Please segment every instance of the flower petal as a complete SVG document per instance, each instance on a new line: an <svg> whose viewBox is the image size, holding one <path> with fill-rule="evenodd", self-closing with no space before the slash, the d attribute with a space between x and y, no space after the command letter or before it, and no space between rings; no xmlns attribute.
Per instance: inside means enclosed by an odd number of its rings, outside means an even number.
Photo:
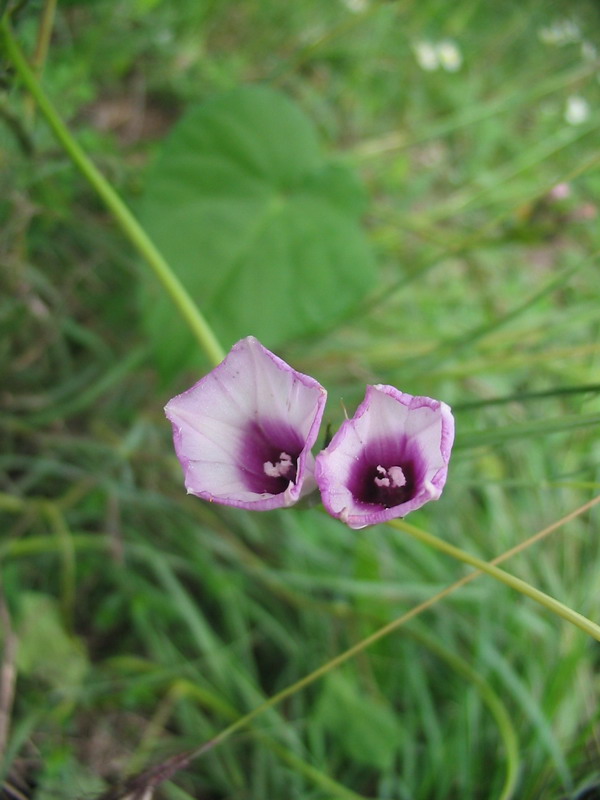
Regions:
<svg viewBox="0 0 600 800"><path fill-rule="evenodd" d="M440 401L402 393L390 385L367 386L366 396L353 418L344 422L327 448L316 457L315 475L324 504L329 513L356 529L404 516L429 501L439 497L446 480L449 460L454 437L454 421L449 406Z"/></svg>
<svg viewBox="0 0 600 800"><path fill-rule="evenodd" d="M175 449L183 468L187 491L209 501L256 510L264 510L291 505L302 495L316 487L313 475L314 459L310 451L317 437L326 399L326 391L313 378L298 372L263 346L252 336L236 343L223 362L187 391L169 401L164 411L172 424Z"/></svg>

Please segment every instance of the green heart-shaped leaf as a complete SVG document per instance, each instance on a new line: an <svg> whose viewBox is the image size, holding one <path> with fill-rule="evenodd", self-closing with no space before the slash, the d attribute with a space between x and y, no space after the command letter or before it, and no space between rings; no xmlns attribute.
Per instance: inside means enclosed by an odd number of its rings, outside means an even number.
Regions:
<svg viewBox="0 0 600 800"><path fill-rule="evenodd" d="M293 102L279 92L263 87L244 87L220 96L188 112L166 141L161 154L148 179L142 211L142 222L209 321L226 348L244 335L253 334L270 347L329 325L355 305L375 281L373 253L358 220L365 206L363 189L352 170L324 159L313 124ZM198 356L198 348L169 300L153 284L144 287L143 313L148 333L155 344L158 363L164 378Z"/></svg>

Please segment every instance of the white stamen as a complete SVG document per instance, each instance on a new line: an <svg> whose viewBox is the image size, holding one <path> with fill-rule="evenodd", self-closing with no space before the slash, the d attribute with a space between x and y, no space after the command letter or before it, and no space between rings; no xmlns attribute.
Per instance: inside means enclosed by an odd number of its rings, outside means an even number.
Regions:
<svg viewBox="0 0 600 800"><path fill-rule="evenodd" d="M375 484L379 487L391 488L400 488L406 485L407 481L402 468L398 466L393 466L387 469L379 465L375 468L381 477L377 476L374 479Z"/></svg>
<svg viewBox="0 0 600 800"><path fill-rule="evenodd" d="M273 478L286 477L293 465L291 456L283 451L279 456L279 460L275 464L272 462L264 462L263 468L266 475Z"/></svg>
<svg viewBox="0 0 600 800"><path fill-rule="evenodd" d="M399 488L405 486L407 482L406 478L403 471L401 467L397 466L393 466L388 469L388 473L391 479L393 486Z"/></svg>
<svg viewBox="0 0 600 800"><path fill-rule="evenodd" d="M387 470L380 465L376 467L377 472L379 472L382 477L375 476L374 480L375 484L379 487L384 487L389 488L390 484L390 480L387 476Z"/></svg>

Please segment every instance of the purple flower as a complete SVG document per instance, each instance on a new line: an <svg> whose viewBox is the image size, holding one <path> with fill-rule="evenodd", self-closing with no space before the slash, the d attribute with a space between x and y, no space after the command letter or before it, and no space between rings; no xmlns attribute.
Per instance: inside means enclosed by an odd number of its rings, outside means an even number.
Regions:
<svg viewBox="0 0 600 800"><path fill-rule="evenodd" d="M183 468L187 491L209 501L252 510L268 510L292 505L303 495L317 487L314 478L314 459L310 451L317 437L326 399L326 391L316 380L294 370L251 336L236 343L223 362L187 391L169 401L164 412L173 425L175 451Z"/></svg>
<svg viewBox="0 0 600 800"><path fill-rule="evenodd" d="M448 405L430 398L408 395L388 385L367 386L366 396L353 418L345 421L327 448L316 457L315 475L325 507L329 513L356 529L404 516L431 500L438 499L446 480L449 459L454 437L454 420Z"/></svg>

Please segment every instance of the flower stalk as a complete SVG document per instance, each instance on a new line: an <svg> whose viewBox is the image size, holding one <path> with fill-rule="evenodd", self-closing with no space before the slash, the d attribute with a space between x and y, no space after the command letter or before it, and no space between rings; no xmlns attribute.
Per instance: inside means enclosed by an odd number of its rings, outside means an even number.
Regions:
<svg viewBox="0 0 600 800"><path fill-rule="evenodd" d="M122 199L86 154L71 134L53 106L30 67L13 35L8 16L4 14L0 21L0 39L9 58L21 80L30 93L54 134L75 165L98 194L126 237L152 270L190 328L203 351L215 366L223 360L224 352L214 333L185 288L162 255Z"/></svg>
<svg viewBox="0 0 600 800"><path fill-rule="evenodd" d="M353 645L296 682L286 687L223 729L211 739L192 749L135 776L128 783L127 788L142 791L150 786L154 787L174 774L177 769L188 764L220 745L264 713L284 700L311 685L339 666L355 657L375 643L391 634L408 622L485 573L498 577L494 570L506 577L513 578L495 566L543 539L555 531L600 503L600 495L586 503L489 562L474 559L479 562L476 569ZM597 639L600 635L600 628L580 615L575 615L589 623L589 628L576 625ZM110 790L97 800L118 800L123 794ZM467 554L457 548L447 547L458 552L449 554L462 561ZM421 535L431 536L410 525L414 536L423 540ZM407 532L403 522L389 522L388 524ZM519 591L518 579L514 578L511 586ZM508 798L512 795L507 789L502 796ZM507 786L512 787L512 777ZM572 618L568 620L577 624ZM549 597L540 592L543 597Z"/></svg>
<svg viewBox="0 0 600 800"><path fill-rule="evenodd" d="M481 572L485 573L524 595L529 597L553 613L569 622L600 642L600 626L591 620L552 597L537 589L527 582L500 569L492 563L487 562L421 529L402 520L392 520L388 524L439 551L443 552L457 560L474 567Z"/></svg>

